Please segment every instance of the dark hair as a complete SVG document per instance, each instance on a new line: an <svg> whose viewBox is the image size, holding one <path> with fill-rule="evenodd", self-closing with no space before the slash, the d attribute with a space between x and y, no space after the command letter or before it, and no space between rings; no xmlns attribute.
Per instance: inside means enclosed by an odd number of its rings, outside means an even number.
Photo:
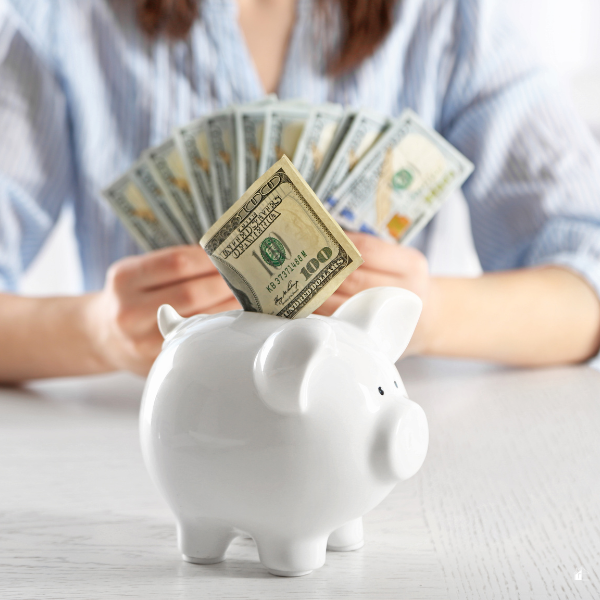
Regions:
<svg viewBox="0 0 600 600"><path fill-rule="evenodd" d="M394 10L397 0L316 0L321 12L330 17L334 11L339 12L342 36L339 51L329 60L328 70L331 75L340 75L358 66L363 60L372 55L384 40L392 27ZM199 0L136 0L138 21L143 31L152 37L163 33L174 39L181 39L186 37L199 13Z"/></svg>

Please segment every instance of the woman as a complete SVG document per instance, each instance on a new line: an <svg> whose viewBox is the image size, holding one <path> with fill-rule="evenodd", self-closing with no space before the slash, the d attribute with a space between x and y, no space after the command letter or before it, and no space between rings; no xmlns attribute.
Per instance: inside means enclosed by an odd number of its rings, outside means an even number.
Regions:
<svg viewBox="0 0 600 600"><path fill-rule="evenodd" d="M159 143L176 125L223 106L251 101L273 91L283 98L302 97L313 102L333 101L367 106L394 117L410 106L476 164L476 170L463 189L470 209L475 244L485 275L472 279L430 277L425 256L418 248L392 246L370 236L351 234L366 261L320 309L327 315L349 296L371 286L396 285L413 290L424 299L424 311L410 349L412 353L483 358L522 366L582 362L597 354L600 340L600 159L596 144L547 76L527 56L487 0L207 0L86 1L0 0L0 264L0 381L13 382L38 377L95 373L124 368L144 375L161 347L155 317L158 305L170 302L182 315L237 309L237 302L199 247L180 247L122 259L137 250L97 192L131 164L144 148ZM88 294L73 298L24 298L10 293L47 236L65 202L73 202L79 246ZM425 249L426 232L415 245Z"/></svg>

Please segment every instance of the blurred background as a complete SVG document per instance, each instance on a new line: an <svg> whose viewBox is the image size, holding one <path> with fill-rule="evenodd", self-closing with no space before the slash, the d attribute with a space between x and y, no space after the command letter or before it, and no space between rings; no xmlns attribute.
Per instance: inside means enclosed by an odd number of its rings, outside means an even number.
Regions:
<svg viewBox="0 0 600 600"><path fill-rule="evenodd" d="M594 134L600 139L600 36L597 29L600 24L600 0L502 0L508 15L523 38L527 40L540 61L554 69L562 78L573 99L576 108L589 125ZM57 226L23 280L20 291L25 294L36 295L51 295L74 294L81 292L81 278L76 245L72 232L73 217L69 210L65 210ZM465 232L465 237L471 235Z"/></svg>

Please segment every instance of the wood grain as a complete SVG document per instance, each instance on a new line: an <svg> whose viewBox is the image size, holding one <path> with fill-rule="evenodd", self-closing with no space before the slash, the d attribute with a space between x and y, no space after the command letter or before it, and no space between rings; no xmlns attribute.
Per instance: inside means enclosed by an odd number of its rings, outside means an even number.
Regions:
<svg viewBox="0 0 600 600"><path fill-rule="evenodd" d="M0 389L0 598L10 600L96 598L327 598L342 597L399 599L442 598L600 598L600 476L600 374L585 367L531 371L508 370L469 363L412 359L399 364L409 395L423 406L430 420L431 440L429 455L421 472L400 486L365 519L366 547L353 553L328 553L325 567L303 578L285 579L269 576L259 562L252 540L235 540L224 563L205 567L183 563L178 555L172 517L144 470L138 443L137 412L143 382L125 375L37 383L23 390ZM588 572L588 581L574 581L574 571L581 566Z"/></svg>

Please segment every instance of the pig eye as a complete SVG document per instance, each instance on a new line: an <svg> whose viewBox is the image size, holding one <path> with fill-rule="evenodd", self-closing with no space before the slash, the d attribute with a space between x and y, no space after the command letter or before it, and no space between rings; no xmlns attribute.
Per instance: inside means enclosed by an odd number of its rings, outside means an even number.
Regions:
<svg viewBox="0 0 600 600"><path fill-rule="evenodd" d="M394 381L395 387L398 388L398 385L396 381Z"/></svg>
<svg viewBox="0 0 600 600"><path fill-rule="evenodd" d="M380 388L379 386L378 390L380 394L380 395L384 395L384 391L381 386Z"/></svg>

